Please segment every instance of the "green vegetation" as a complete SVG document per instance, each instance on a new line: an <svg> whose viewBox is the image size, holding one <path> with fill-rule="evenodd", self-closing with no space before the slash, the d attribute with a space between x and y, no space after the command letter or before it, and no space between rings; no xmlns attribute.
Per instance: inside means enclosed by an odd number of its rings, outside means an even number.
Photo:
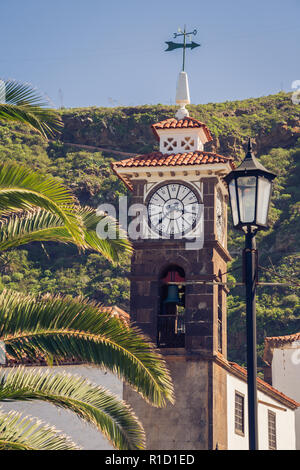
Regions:
<svg viewBox="0 0 300 470"><path fill-rule="evenodd" d="M239 161L244 154L248 137L253 136L255 151L265 166L279 174L276 180L271 211L271 229L258 235L260 265L270 271L260 270L260 281L289 283L289 286L258 287L258 313L259 357L261 357L263 337L300 331L299 275L300 269L300 197L300 142L300 125L299 121L300 107L292 104L290 95L282 92L275 95L241 101L202 105L189 105L190 114L206 123L215 139L206 149L226 155L232 155ZM74 143L136 153L146 153L158 148L150 127L153 122L174 116L175 107L159 105L134 107L70 109L60 111L65 125L59 141L47 142L37 134L20 124L0 122L0 160L26 164L46 174L51 175L71 188L81 204L95 207L102 202L117 202L119 195L127 194L126 188L110 170L110 161L123 158L112 153L76 148L68 144ZM2 254L2 261L0 269L0 288L10 288L26 293L58 293L76 295L86 295L106 305L116 305L128 311L129 307L129 259L126 255L118 267L113 266L99 254L89 252L79 253L75 247L60 245L53 242L42 243L37 242L19 249L12 249ZM230 266L229 281L231 288L228 298L229 358L240 363L245 363L244 336L245 320L244 289L234 284L241 281L241 254L243 246L243 235L229 229L229 249L234 258Z"/></svg>

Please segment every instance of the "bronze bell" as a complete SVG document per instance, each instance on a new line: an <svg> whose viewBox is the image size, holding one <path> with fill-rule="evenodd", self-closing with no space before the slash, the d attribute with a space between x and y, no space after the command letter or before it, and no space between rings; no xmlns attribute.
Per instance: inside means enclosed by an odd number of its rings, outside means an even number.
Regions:
<svg viewBox="0 0 300 470"><path fill-rule="evenodd" d="M168 303L174 303L179 304L180 302L179 293L179 289L177 285L169 285L168 288L168 292L167 297L164 301L163 303L165 304Z"/></svg>

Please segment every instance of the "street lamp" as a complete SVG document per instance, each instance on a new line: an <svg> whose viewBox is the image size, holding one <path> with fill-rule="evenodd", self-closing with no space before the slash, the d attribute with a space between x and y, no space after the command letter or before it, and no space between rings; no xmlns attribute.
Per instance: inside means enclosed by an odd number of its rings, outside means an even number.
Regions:
<svg viewBox="0 0 300 470"><path fill-rule="evenodd" d="M258 450L257 396L257 383L256 385L257 371L256 332L256 301L257 265L257 253L255 240L255 236L258 230L264 229L268 229L268 214L271 196L272 182L276 175L268 171L262 164L258 162L253 153L251 139L249 139L248 146L248 151L245 158L239 167L235 169L224 178L228 186L234 228L245 231L244 267L246 290L246 311L247 333L247 368L248 400L248 414L249 450Z"/></svg>

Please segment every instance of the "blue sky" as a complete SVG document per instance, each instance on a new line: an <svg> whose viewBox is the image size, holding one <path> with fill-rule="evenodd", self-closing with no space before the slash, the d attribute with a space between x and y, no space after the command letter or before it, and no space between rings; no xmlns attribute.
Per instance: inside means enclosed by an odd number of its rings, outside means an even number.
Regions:
<svg viewBox="0 0 300 470"><path fill-rule="evenodd" d="M12 78L31 83L47 94L56 106L76 107L89 106L125 106L149 104L174 104L176 80L181 67L181 50L165 53L165 41L172 40L174 32L185 24L190 31L197 27L198 33L193 39L202 46L187 52L186 70L189 74L191 101L196 104L256 97L275 93L282 89L290 92L292 81L300 79L300 0L294 0L188 0L104 0L17 0L7 3L2 0L0 38L1 78Z"/></svg>

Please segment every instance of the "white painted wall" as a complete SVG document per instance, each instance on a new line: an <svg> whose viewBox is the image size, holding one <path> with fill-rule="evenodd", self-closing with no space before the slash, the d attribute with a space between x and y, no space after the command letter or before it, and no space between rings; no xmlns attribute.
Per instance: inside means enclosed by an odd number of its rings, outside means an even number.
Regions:
<svg viewBox="0 0 300 470"><path fill-rule="evenodd" d="M272 368L272 385L283 393L297 401L300 402L300 346L299 342L295 342L280 349L274 349L273 353ZM296 416L296 447L298 451L300 448L300 409L297 409L295 416Z"/></svg>
<svg viewBox="0 0 300 470"><path fill-rule="evenodd" d="M69 436L77 444L86 450L102 450L113 449L105 437L94 427L85 423L84 421L79 419L75 414L59 408L47 403L35 401L36 402L22 402L0 403L1 408L5 411L15 410L31 416L39 418L48 424L54 425L58 429ZM64 370L73 375L77 374L84 377L94 384L103 386L115 394L122 398L123 390L122 382L110 373L106 373L102 370L92 366L81 365L79 366L68 366L52 367L51 371L55 373ZM40 368L44 371L46 367ZM27 371L33 368L26 368Z"/></svg>
<svg viewBox="0 0 300 470"><path fill-rule="evenodd" d="M276 423L277 445L277 450L295 450L296 446L295 437L295 412L286 407L260 391L258 391L258 399L269 404L267 405L258 402L258 421L259 443L259 450L268 450L268 410L273 411L276 415ZM228 423L228 450L248 450L248 422L247 399L247 383L232 375L227 374L227 401ZM235 391L242 393L245 397L245 436L241 436L235 433L234 419L235 415ZM274 405L284 409L283 411L271 406Z"/></svg>
<svg viewBox="0 0 300 470"><path fill-rule="evenodd" d="M157 133L159 134L160 138L160 152L164 154L183 153L189 151L203 151L204 147L202 140L204 134L205 142L207 141L206 136L201 128L194 128L174 129L174 128L170 130L165 129L161 130L157 129ZM181 142L184 141L185 137L189 137L190 139L194 141L194 145L188 145L188 142L181 146ZM168 139L173 139L172 149L168 149L169 143ZM165 141L168 144L165 147Z"/></svg>

